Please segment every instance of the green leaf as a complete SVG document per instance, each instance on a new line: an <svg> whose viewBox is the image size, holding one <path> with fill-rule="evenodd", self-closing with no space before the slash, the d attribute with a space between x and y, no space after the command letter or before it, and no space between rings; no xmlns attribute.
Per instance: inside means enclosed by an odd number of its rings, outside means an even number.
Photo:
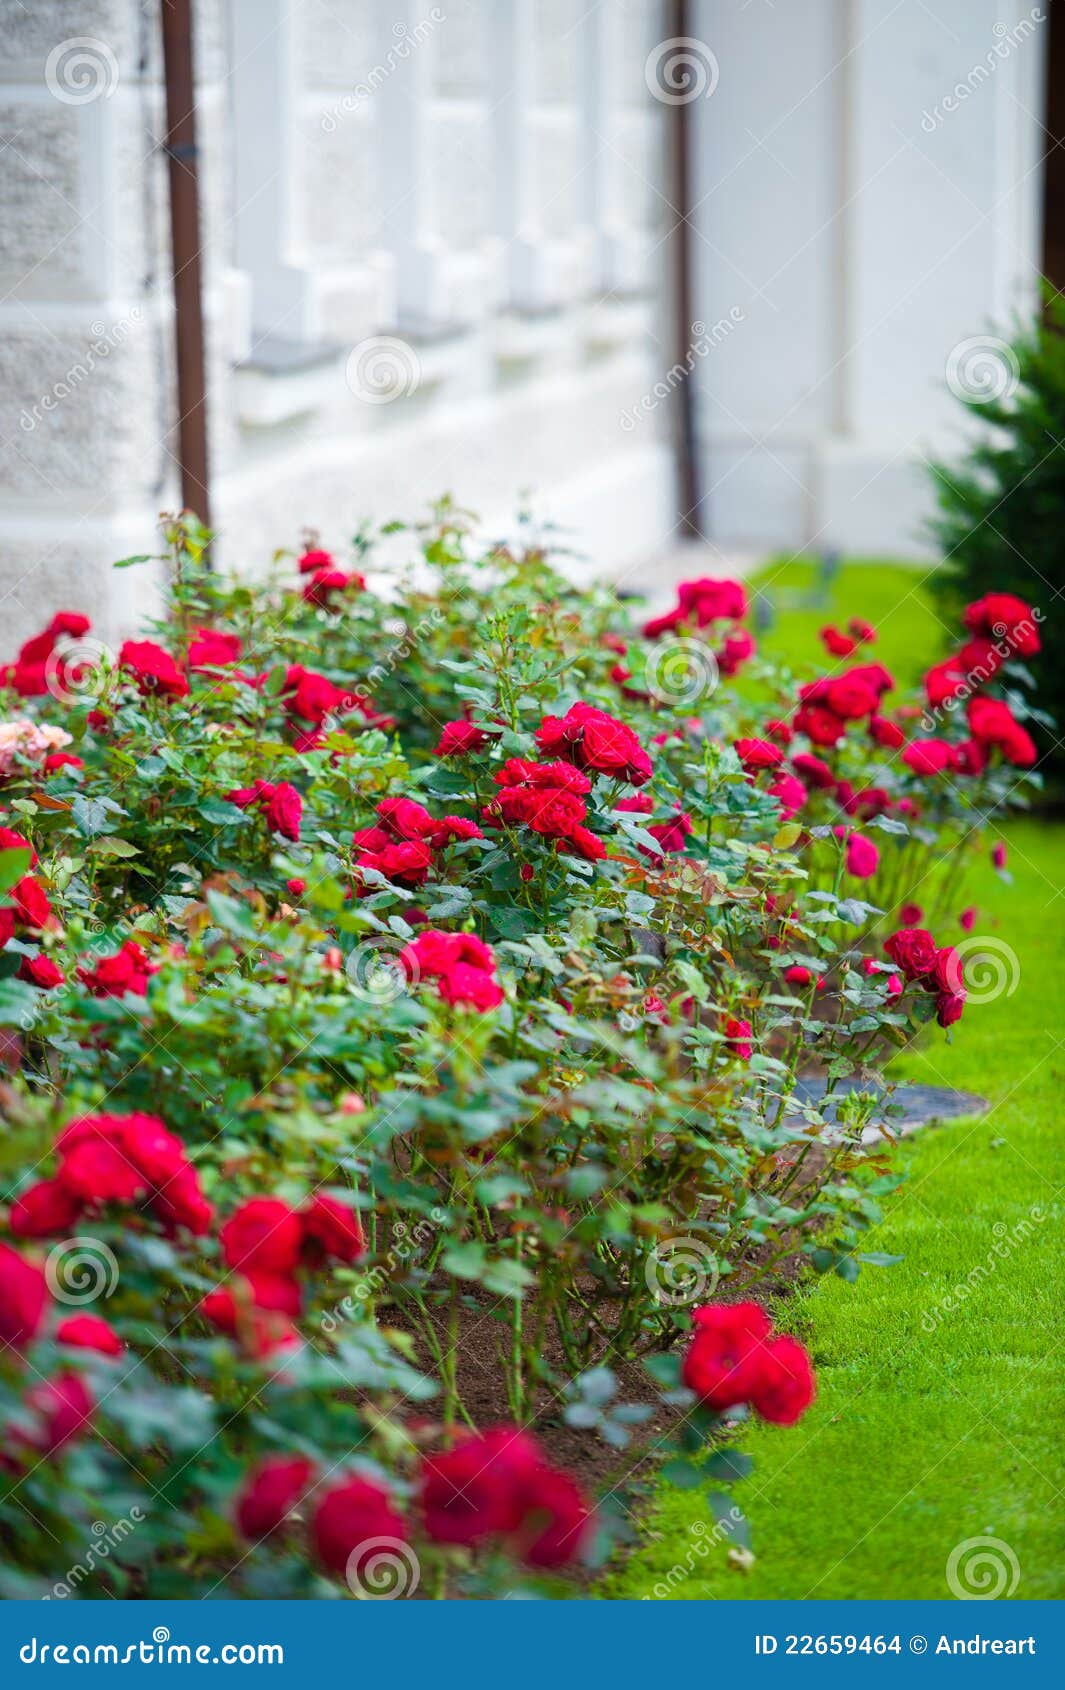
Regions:
<svg viewBox="0 0 1065 1690"><path fill-rule="evenodd" d="M140 854L138 848L122 838L111 835L99 835L88 844L88 853L100 856L120 858L129 858Z"/></svg>
<svg viewBox="0 0 1065 1690"><path fill-rule="evenodd" d="M733 1482L748 1477L753 1470L754 1464L753 1458L738 1450L728 1448L715 1451L705 1464L706 1475L723 1482Z"/></svg>
<svg viewBox="0 0 1065 1690"><path fill-rule="evenodd" d="M661 1477L668 1483L680 1489L696 1489L702 1484L704 1476L699 1466L679 1457L665 1462L661 1470Z"/></svg>
<svg viewBox="0 0 1065 1690"><path fill-rule="evenodd" d="M12 978L0 980L0 1025L28 1027L35 1019L40 996L36 988L28 983Z"/></svg>
<svg viewBox="0 0 1065 1690"><path fill-rule="evenodd" d="M11 848L0 851L0 893L7 891L21 879L29 870L32 854L30 849Z"/></svg>

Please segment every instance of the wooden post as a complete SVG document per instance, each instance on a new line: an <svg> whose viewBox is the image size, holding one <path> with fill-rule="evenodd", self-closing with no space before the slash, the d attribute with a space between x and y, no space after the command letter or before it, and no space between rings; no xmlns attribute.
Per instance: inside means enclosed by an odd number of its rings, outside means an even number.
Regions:
<svg viewBox="0 0 1065 1690"><path fill-rule="evenodd" d="M175 321L178 410L178 448L182 504L210 527L210 509L205 346L202 292L202 273L191 0L160 0L167 115L166 151L168 156Z"/></svg>

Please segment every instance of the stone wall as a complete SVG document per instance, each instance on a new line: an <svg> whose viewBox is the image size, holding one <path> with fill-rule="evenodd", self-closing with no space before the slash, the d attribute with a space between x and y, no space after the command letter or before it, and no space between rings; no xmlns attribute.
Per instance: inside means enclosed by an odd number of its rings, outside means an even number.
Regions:
<svg viewBox="0 0 1065 1690"><path fill-rule="evenodd" d="M665 360L663 106L648 93L644 64L662 29L656 0L610 0L587 8L558 0L464 0L388 5L372 0L197 0L196 17L214 515L222 563L254 570L309 524L339 550L362 518L413 517L445 490L504 533L520 499L574 531L594 567L623 572L669 541L676 501L667 405L641 410L638 428L624 421L659 378ZM0 113L2 218L0 576L7 648L57 606L86 607L105 636L129 628L154 600L151 570L110 571L113 558L154 550L157 512L177 506L171 290L158 6L150 0L0 0Z"/></svg>

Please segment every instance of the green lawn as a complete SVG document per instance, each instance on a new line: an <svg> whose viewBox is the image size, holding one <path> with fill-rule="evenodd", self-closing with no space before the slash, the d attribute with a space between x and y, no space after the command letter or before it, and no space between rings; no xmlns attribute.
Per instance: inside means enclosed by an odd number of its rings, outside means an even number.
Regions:
<svg viewBox="0 0 1065 1690"><path fill-rule="evenodd" d="M735 1493L751 1523L755 1564L746 1574L727 1565L725 1545L693 1555L708 1517L701 1492L660 1490L635 1553L601 1587L606 1597L644 1597L666 1578L675 1599L948 1597L945 1569L951 1550L966 1539L991 1535L1009 1546L1020 1568L1017 1599L1065 1595L1065 1559L1061 1310L1065 1285L1061 1195L1065 1169L1065 1044L1056 1033L1065 987L1060 871L1065 831L1027 821L1007 827L1015 885L1005 886L982 855L965 891L981 912L977 930L1008 941L1020 961L1014 994L968 1008L950 1046L938 1032L895 1065L896 1076L964 1087L990 1099L989 1115L927 1130L899 1152L908 1181L888 1205L868 1248L905 1257L896 1267L864 1269L856 1285L812 1278L778 1315L810 1344L818 1374L819 1400L797 1428L751 1427L742 1442L757 1464ZM915 597L884 622L881 653L891 665L886 633L891 625L911 663L927 660L930 634ZM873 601L885 603L885 570L870 571L866 592L856 592L857 568L848 571L841 600L876 622ZM824 611L805 614L811 626L785 632L797 655L812 658L811 632L826 619ZM909 592L916 578L907 571L891 571L894 590Z"/></svg>
<svg viewBox="0 0 1065 1690"><path fill-rule="evenodd" d="M917 682L927 665L942 655L952 630L942 621L929 591L925 566L870 561L846 564L826 586L820 580L819 568L808 559L784 559L769 563L748 582L756 623L763 623L758 632L759 649L805 669L823 662L842 668L844 660L828 658L817 632L825 624L834 624L845 632L848 618L859 615L878 629L876 643L861 647L851 661L858 663L877 660L893 671L901 688Z"/></svg>

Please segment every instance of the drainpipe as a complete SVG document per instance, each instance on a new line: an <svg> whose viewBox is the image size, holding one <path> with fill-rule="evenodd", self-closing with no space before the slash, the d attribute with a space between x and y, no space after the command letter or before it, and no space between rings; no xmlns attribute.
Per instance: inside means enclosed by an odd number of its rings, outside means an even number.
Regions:
<svg viewBox="0 0 1065 1690"><path fill-rule="evenodd" d="M676 218L671 240L673 288L673 334L675 363L686 369L691 353L691 328L694 318L691 231L688 219L692 203L691 168L693 125L693 103L685 100L670 107L671 179L670 199ZM686 538L703 539L694 391L690 371L679 384L677 399L677 451L679 490L681 505L679 528ZM671 0L668 7L669 33L672 39L691 38L689 0Z"/></svg>
<svg viewBox="0 0 1065 1690"><path fill-rule="evenodd" d="M168 158L175 323L178 415L178 446L182 505L210 526L206 375L203 309L198 169L191 5L193 0L161 0L161 15L167 126L165 149Z"/></svg>

